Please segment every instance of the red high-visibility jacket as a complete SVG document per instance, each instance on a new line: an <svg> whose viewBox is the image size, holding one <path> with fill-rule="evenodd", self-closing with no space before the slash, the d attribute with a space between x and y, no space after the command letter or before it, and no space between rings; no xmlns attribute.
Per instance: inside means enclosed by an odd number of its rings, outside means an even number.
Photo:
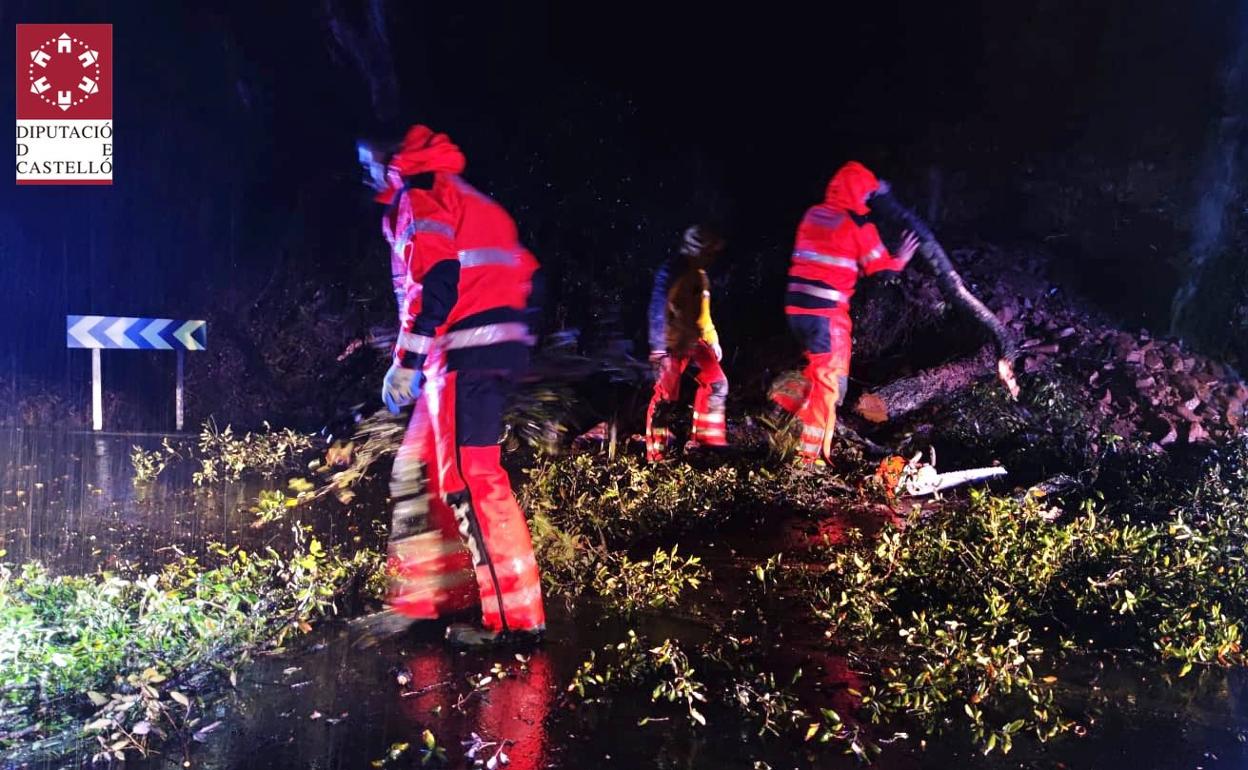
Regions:
<svg viewBox="0 0 1248 770"><path fill-rule="evenodd" d="M405 310L395 353L405 367L419 367L435 344L446 351L447 369L512 369L523 366L532 343L533 283L539 266L534 256L520 244L515 223L502 207L459 177L465 163L463 154L444 134L435 134L423 125L411 128L399 152L391 159L390 168L407 181L394 224L395 242L405 266Z"/></svg>
<svg viewBox="0 0 1248 770"><path fill-rule="evenodd" d="M878 189L879 183L874 174L859 162L849 162L834 175L828 185L824 201L808 210L800 223L789 270L785 301L786 314L828 316L847 311L859 274L870 275L883 271L902 269L903 263L887 252L873 223L855 221L868 213L867 198Z"/></svg>

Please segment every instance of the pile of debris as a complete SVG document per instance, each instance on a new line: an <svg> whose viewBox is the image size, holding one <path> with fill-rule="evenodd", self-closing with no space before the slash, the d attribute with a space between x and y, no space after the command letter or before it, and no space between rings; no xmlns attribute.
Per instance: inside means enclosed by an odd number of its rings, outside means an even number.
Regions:
<svg viewBox="0 0 1248 770"><path fill-rule="evenodd" d="M985 249L955 252L954 259L981 298L1019 341L1015 368L1025 381L1037 382L1047 373L1057 373L1080 392L1066 394L1084 405L1091 421L1086 427L1090 437L1113 435L1135 442L1163 447L1176 444L1216 442L1233 437L1245 423L1248 388L1232 368L1185 348L1181 341L1157 337L1148 331L1126 332L1087 304L1057 289L1047 278L1044 254L1022 255ZM853 410L872 423L892 423L993 377L993 351L988 346L975 353L869 390L858 399ZM929 276L909 274L905 278L908 309L933 305L912 300L933 293ZM934 329L950 320L948 309L938 309L944 320L924 319L916 323Z"/></svg>
<svg viewBox="0 0 1248 770"><path fill-rule="evenodd" d="M999 316L1018 332L1028 335L1021 346L1020 370L1028 374L1056 364L1081 383L1086 404L1094 404L1109 433L1166 446L1176 442L1199 443L1230 438L1243 424L1248 398L1248 387L1227 366L1184 348L1177 340L1156 338L1146 330L1130 333L1098 324L1072 308L1050 308L1019 296L999 310Z"/></svg>

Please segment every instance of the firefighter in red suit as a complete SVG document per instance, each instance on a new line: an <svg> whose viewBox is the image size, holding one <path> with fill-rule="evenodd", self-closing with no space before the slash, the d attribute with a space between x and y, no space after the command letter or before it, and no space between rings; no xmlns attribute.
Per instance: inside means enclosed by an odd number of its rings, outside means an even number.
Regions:
<svg viewBox="0 0 1248 770"><path fill-rule="evenodd" d="M918 240L912 232L905 233L897 256L891 255L881 241L877 228L866 220L869 199L881 186L875 175L859 162L849 162L839 169L828 184L824 201L808 209L799 226L787 278L785 309L790 327L801 343L808 363L803 373L806 387L793 392L779 392L772 396L779 405L797 416L801 424L799 454L804 463L816 464L828 459L836 420L836 410L843 399L848 378L852 341L850 303L859 275L868 276L887 271L901 271L916 252Z"/></svg>
<svg viewBox="0 0 1248 770"><path fill-rule="evenodd" d="M415 620L445 617L479 604L483 628L457 624L449 626L446 637L454 644L486 644L506 638L537 637L545 628L539 575L526 522L500 461L503 408L516 374L527 365L536 305L537 259L519 243L516 225L503 208L459 177L466 163L462 152L445 136L420 125L412 127L388 162L382 196L391 198L383 228L391 241L400 327L393 360L382 387L383 402L393 411L417 403L391 478L396 508L389 552L395 572L389 601L394 611ZM427 507L418 487L421 464L428 475Z"/></svg>

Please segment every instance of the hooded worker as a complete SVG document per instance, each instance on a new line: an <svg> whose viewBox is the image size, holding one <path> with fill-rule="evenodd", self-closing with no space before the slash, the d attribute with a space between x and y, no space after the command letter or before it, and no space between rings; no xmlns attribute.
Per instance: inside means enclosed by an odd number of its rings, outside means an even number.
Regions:
<svg viewBox="0 0 1248 770"><path fill-rule="evenodd" d="M466 158L448 137L419 124L411 128L388 161L378 200L389 201L383 228L392 245L396 295L400 304L398 340L382 389L383 402L394 412L416 403L391 479L395 509L389 551L395 573L388 600L394 611L413 620L445 618L480 605L483 628L456 623L447 628L447 639L457 645L482 645L508 638L539 636L545 622L539 575L527 525L499 460L503 408L516 374L526 365L533 340L530 327L538 262L520 243L514 222L502 207L460 178ZM421 464L427 467L427 495L418 488Z"/></svg>
<svg viewBox="0 0 1248 770"><path fill-rule="evenodd" d="M721 367L722 351L710 311L710 283L706 272L724 245L719 237L703 226L695 225L685 231L679 253L657 271L650 307L650 332L651 358L656 370L656 382L647 415L646 457L649 462L664 459L671 436L671 411L679 396L681 376L691 362L698 368L691 437L691 446L721 447L726 445L725 406L729 383Z"/></svg>
<svg viewBox="0 0 1248 770"><path fill-rule="evenodd" d="M805 463L818 463L828 458L836 419L836 410L843 399L848 378L852 343L850 303L859 276L902 270L915 253L919 242L912 232L905 232L897 256L891 255L882 242L876 226L867 220L868 201L882 186L874 174L859 162L849 162L837 171L828 184L824 201L808 209L799 226L786 285L785 309L789 325L803 347L807 362L803 375L807 385L796 392L781 391L772 396L780 406L795 414L801 423L800 456Z"/></svg>

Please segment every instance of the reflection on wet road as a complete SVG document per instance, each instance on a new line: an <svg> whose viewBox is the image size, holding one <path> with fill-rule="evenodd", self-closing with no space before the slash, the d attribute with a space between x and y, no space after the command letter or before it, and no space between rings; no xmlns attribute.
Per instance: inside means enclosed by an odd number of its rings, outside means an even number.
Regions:
<svg viewBox="0 0 1248 770"><path fill-rule="evenodd" d="M787 564L801 565L815 544L844 531L842 517L802 522L771 511L737 528L680 543L681 552L701 556L715 577L691 601L673 610L621 620L585 601L574 613L551 600L549 641L537 650L466 654L447 650L437 639L408 634L363 651L353 648L352 630L341 620L328 621L288 652L263 657L241 670L237 685L210 699L203 720L222 724L190 751L191 766L250 769L420 767L423 754L422 732L429 729L453 769L473 767L468 751L484 763L502 752L514 770L549 768L858 768L857 760L788 740L764 740L726 709L709 706L707 728L691 728L678 714L639 724L659 712L646 691L626 691L609 702L585 707L565 692L573 673L584 659L635 630L655 641L673 637L689 648L723 633L754 564L782 550ZM79 572L133 565L144 570L214 541L245 542L262 536L240 512L257 488L232 483L194 491L187 465L173 466L149 487L133 486L130 447L157 448L162 436L2 430L0 434L0 548L7 563L41 560L59 571ZM1194 677L1178 688L1166 687L1151 671L1092 667L1069 678L1069 701L1092 705L1073 715L1094 729L1087 738L1070 737L1039 748L1020 743L1011 757L985 759L965 750L962 737L892 745L876 766L884 768L958 767L1248 767L1248 696L1243 675ZM827 655L820 635L802 623L799 607L775 596L764 609L769 622L756 633L764 664L781 673L804 668L808 693L848 714L853 705L847 690L856 680L852 662ZM355 543L384 512L384 502L363 502L354 509L305 514L325 543ZM127 763L133 767L170 768L182 764L182 748L171 745L167 756ZM85 766L93 749L87 744L82 754L30 765L49 768Z"/></svg>

